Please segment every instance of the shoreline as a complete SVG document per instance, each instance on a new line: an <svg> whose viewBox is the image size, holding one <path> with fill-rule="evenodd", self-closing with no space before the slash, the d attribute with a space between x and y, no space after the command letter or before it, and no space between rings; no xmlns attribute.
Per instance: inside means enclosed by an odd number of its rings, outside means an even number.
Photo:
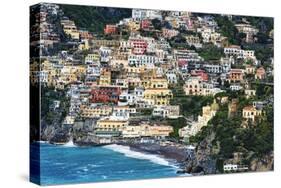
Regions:
<svg viewBox="0 0 281 188"><path fill-rule="evenodd" d="M185 161L187 157L187 155L184 148L179 148L176 146L169 146L171 145L165 146L161 146L163 145L152 143L154 144L148 143L150 144L144 143L130 143L126 144L126 143L124 144L120 144L118 145L128 146L132 151L143 152L145 153L158 155L163 157L164 158L177 161L179 163L181 163Z"/></svg>
<svg viewBox="0 0 281 188"><path fill-rule="evenodd" d="M123 142L109 143L101 144L72 142L73 146L80 147L99 147L116 144L116 145L123 146L127 146L132 151L139 152L145 154L149 154L158 156L170 162L174 162L178 167L177 173L184 174L190 174L185 172L184 171L184 165L188 156L185 146L181 147L172 145L162 145L158 143L129 143ZM45 141L36 141L39 143L45 143L53 145L61 146L69 144L69 142L61 143L63 142L57 143Z"/></svg>
<svg viewBox="0 0 281 188"><path fill-rule="evenodd" d="M182 147L177 146L173 145L162 145L158 143L141 143L121 142L103 143L99 144L95 143L83 142L74 142L70 141L71 143L72 144L78 147L100 147L108 145L112 145L114 144L122 146L127 146L133 151L141 152L151 154L159 155L164 157L165 158L175 160L178 162L183 162L188 158L186 150L182 144ZM69 144L69 142L52 142L41 140L35 142L40 143L44 143L61 146L64 145Z"/></svg>

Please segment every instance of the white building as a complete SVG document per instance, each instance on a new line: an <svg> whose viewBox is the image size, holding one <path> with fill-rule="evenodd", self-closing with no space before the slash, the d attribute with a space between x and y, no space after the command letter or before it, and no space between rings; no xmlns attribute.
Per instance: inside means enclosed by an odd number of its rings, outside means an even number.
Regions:
<svg viewBox="0 0 281 188"><path fill-rule="evenodd" d="M115 81L115 85L120 87L124 89L124 88L128 88L128 80L126 79L116 79Z"/></svg>
<svg viewBox="0 0 281 188"><path fill-rule="evenodd" d="M173 70L168 70L166 73L166 77L168 81L169 84L176 84L177 82L177 76L175 71Z"/></svg>
<svg viewBox="0 0 281 188"><path fill-rule="evenodd" d="M124 92L119 96L119 100L122 104L125 103L131 105L135 104L135 102L136 98L134 94L129 94L128 92Z"/></svg>
<svg viewBox="0 0 281 188"><path fill-rule="evenodd" d="M229 56L236 56L237 58L241 58L245 59L249 58L252 59L256 59L255 56L255 51L253 50L244 50L242 49L238 46L229 46L231 47L224 48L224 53Z"/></svg>
<svg viewBox="0 0 281 188"><path fill-rule="evenodd" d="M100 58L101 62L109 62L110 59L111 49L107 47L101 46L99 50L100 52Z"/></svg>
<svg viewBox="0 0 281 188"><path fill-rule="evenodd" d="M222 66L221 65L213 64L204 64L203 67L206 71L207 73L211 73L216 74L222 73Z"/></svg>
<svg viewBox="0 0 281 188"><path fill-rule="evenodd" d="M180 110L179 105L169 105L165 106L157 106L153 109L152 116L166 118L174 119L179 117L180 115Z"/></svg>
<svg viewBox="0 0 281 188"><path fill-rule="evenodd" d="M212 117L214 117L218 109L218 104L217 104L214 99L214 103L210 106L211 105L203 106L202 109L202 117L200 114L198 117L198 121L194 121L189 125L180 129L179 130L179 136L184 138L188 138L197 134L202 128L203 127L207 125L210 119L211 121Z"/></svg>
<svg viewBox="0 0 281 188"><path fill-rule="evenodd" d="M220 60L221 70L222 68L222 73L228 73L231 69L231 65L235 63L234 59L233 57L229 57L223 58L223 56Z"/></svg>
<svg viewBox="0 0 281 188"><path fill-rule="evenodd" d="M233 91L238 91L243 89L244 88L240 85L235 84L231 85L230 84L230 89Z"/></svg>
<svg viewBox="0 0 281 188"><path fill-rule="evenodd" d="M100 67L95 65L88 65L87 68L86 72L87 76L92 77L99 77L100 75Z"/></svg>
<svg viewBox="0 0 281 188"><path fill-rule="evenodd" d="M157 19L162 20L162 18L161 11L155 10L151 10L137 9L133 9L132 12L132 18L135 20L139 21L145 19Z"/></svg>
<svg viewBox="0 0 281 188"><path fill-rule="evenodd" d="M134 90L134 95L138 98L143 98L144 96L144 88L139 87L135 87Z"/></svg>
<svg viewBox="0 0 281 188"><path fill-rule="evenodd" d="M128 120L131 114L135 114L136 113L136 109L135 108L131 108L128 106L116 106L114 107L113 108L113 112L111 117L109 118L113 119L124 120Z"/></svg>
<svg viewBox="0 0 281 188"><path fill-rule="evenodd" d="M138 67L147 66L153 67L155 64L159 63L159 59L155 56L147 55L130 55L128 59L128 61L129 65Z"/></svg>
<svg viewBox="0 0 281 188"><path fill-rule="evenodd" d="M187 96L188 95L201 95L203 86L203 82L201 78L202 77L190 77L185 83L184 90Z"/></svg>
<svg viewBox="0 0 281 188"><path fill-rule="evenodd" d="M173 53L175 60L184 60L188 62L199 62L203 60L204 59L197 54L199 53L197 53L193 50L173 50Z"/></svg>

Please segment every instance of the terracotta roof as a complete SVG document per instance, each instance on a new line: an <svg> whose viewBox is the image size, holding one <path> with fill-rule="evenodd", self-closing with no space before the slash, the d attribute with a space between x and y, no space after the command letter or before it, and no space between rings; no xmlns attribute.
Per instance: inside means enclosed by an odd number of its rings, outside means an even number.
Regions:
<svg viewBox="0 0 281 188"><path fill-rule="evenodd" d="M255 107L251 106L253 105L250 105L246 106L242 109L248 111L252 111L256 110Z"/></svg>

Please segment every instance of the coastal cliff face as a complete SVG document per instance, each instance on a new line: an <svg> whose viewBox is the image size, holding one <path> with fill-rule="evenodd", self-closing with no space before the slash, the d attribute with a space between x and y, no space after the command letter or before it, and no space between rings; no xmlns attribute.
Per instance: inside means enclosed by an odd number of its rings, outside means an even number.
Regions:
<svg viewBox="0 0 281 188"><path fill-rule="evenodd" d="M99 140L93 134L94 130L92 125L96 123L92 120L86 120L84 121L78 121L73 124L75 125L70 126L66 125L62 125L58 123L54 123L50 125L48 124L44 121L41 122L41 140L50 142L51 143L56 144L60 144L67 143L71 138L76 145L85 146L94 146L99 143Z"/></svg>
<svg viewBox="0 0 281 188"><path fill-rule="evenodd" d="M53 144L60 143L64 143L68 142L71 135L71 130L70 128L62 127L62 126L58 124L54 124L50 125L46 124L46 122L42 121L41 124L41 140L45 141L49 141L51 143L55 143Z"/></svg>
<svg viewBox="0 0 281 188"><path fill-rule="evenodd" d="M211 134L211 135L207 137L202 141L199 143L195 151L189 155L185 163L185 167L184 171L187 173L195 174L214 174L217 172L216 167L216 160L211 157L214 153L213 149L212 148L212 142L214 139L215 135L213 134Z"/></svg>

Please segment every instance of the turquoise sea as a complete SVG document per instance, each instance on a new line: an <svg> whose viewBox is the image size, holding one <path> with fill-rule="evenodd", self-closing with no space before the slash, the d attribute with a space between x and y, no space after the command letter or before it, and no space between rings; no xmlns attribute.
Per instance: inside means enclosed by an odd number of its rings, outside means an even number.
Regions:
<svg viewBox="0 0 281 188"><path fill-rule="evenodd" d="M176 173L179 168L175 161L168 161L160 156L132 151L127 146L112 145L97 147L78 147L70 143L63 145L53 145L45 143L39 143L40 155L40 174L39 176L41 185L66 184L77 183L98 182L107 181L126 180L147 179L154 178L175 177L180 175ZM32 151L38 150L38 144L30 146ZM31 160L39 160L34 158Z"/></svg>

